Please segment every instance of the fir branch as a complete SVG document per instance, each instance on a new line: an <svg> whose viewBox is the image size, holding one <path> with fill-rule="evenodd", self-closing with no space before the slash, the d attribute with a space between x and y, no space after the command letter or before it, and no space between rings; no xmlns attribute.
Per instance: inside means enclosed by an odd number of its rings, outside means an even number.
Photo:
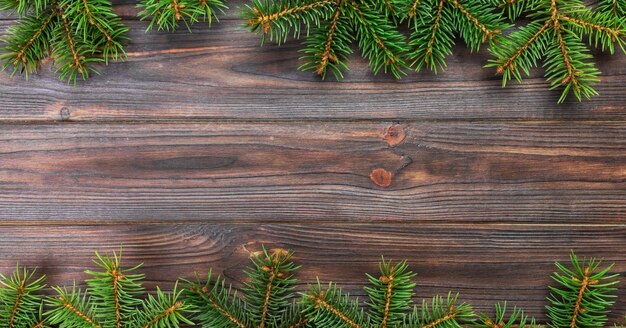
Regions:
<svg viewBox="0 0 626 328"><path fill-rule="evenodd" d="M377 278L368 274L368 278L372 287L366 287L365 289L370 299L366 304L370 306L369 316L370 320L379 323L379 328L395 327L402 323L407 311L410 307L414 293L413 290L416 284L411 280L417 275L408 270L408 266L405 260L392 266L391 261L385 261L384 257L379 265L380 277Z"/></svg>
<svg viewBox="0 0 626 328"><path fill-rule="evenodd" d="M138 14L142 20L150 20L147 31L152 29L156 26L157 30L162 30L173 31L178 29L181 25L185 25L189 31L191 25L200 21L207 22L210 28L213 20L218 20L218 15L228 9L223 0L140 0L138 7L142 9Z"/></svg>
<svg viewBox="0 0 626 328"><path fill-rule="evenodd" d="M485 314L481 314L476 328L527 328L525 327L534 328L538 326L535 322L534 318L529 319L522 310L514 306L507 319L507 305L505 301L504 304L497 303L495 306L495 313L493 318Z"/></svg>
<svg viewBox="0 0 626 328"><path fill-rule="evenodd" d="M140 298L143 293L143 288L140 281L144 279L144 275L134 273L140 266L128 269L124 269L120 267L121 251L119 255L113 252L113 256L101 255L96 252L96 259L92 262L103 271L96 271L88 270L85 272L94 278L86 280L93 301L100 305L98 309L97 318L106 326L121 328L134 314L134 310L142 303Z"/></svg>
<svg viewBox="0 0 626 328"><path fill-rule="evenodd" d="M281 320L282 324L281 327L288 328L299 328L312 327L310 322L310 318L306 316L303 312L303 307L301 302L295 302L294 300L288 310L284 312L283 317Z"/></svg>
<svg viewBox="0 0 626 328"><path fill-rule="evenodd" d="M257 328L263 328L274 325L279 321L283 311L290 305L288 300L294 297L292 292L296 281L292 275L299 267L294 264L291 260L294 253L280 249L275 249L270 252L263 248L263 254L259 256L253 256L251 259L253 265L245 271L250 280L246 284L246 300L251 320Z"/></svg>
<svg viewBox="0 0 626 328"><path fill-rule="evenodd" d="M38 294L45 286L45 276L36 276L36 271L17 266L11 276L0 275L0 326L7 328L31 328L34 322L43 322L41 315L41 309L43 301L43 296Z"/></svg>
<svg viewBox="0 0 626 328"><path fill-rule="evenodd" d="M578 0L533 0L533 12L527 16L532 20L528 26L510 34L507 39L491 47L490 51L497 59L489 61L488 67L497 67L497 73L503 75L503 88L512 77L522 81L521 71L528 75L531 68L537 65L539 59L545 58L546 79L550 82L551 89L561 88L562 92L558 102L563 102L571 91L579 101L584 97L589 98L597 93L593 87L598 81L599 72L595 67L588 49L581 43L582 35L588 35L589 43L604 50L609 49L612 54L615 43L624 49L624 24L619 20L612 19L609 15L586 8Z"/></svg>
<svg viewBox="0 0 626 328"><path fill-rule="evenodd" d="M51 288L56 292L58 296L48 299L47 303L52 309L44 314L52 325L57 325L61 328L102 328L102 325L97 322L94 316L95 306L86 293L79 289L74 284L70 290L65 287L55 286Z"/></svg>
<svg viewBox="0 0 626 328"><path fill-rule="evenodd" d="M202 281L196 273L195 280L183 280L185 287L183 298L188 303L195 314L193 319L204 327L235 328L301 328L308 327L309 321L307 317L303 315L299 305L295 303L293 291L296 281L294 274L299 267L292 260L293 253L281 249L267 250L264 246L262 252L254 253L251 259L251 265L244 272L250 280L245 284L244 299L240 298L230 285L226 285L224 279L217 275L214 282L210 270L206 281Z"/></svg>
<svg viewBox="0 0 626 328"><path fill-rule="evenodd" d="M86 281L88 288L85 292L73 286L69 291L66 287L53 287L59 296L49 299L48 304L51 309L45 314L51 323L63 328L176 328L183 324L192 324L183 314L191 310L191 306L179 300L181 292L175 287L172 293L164 293L158 288L155 296L149 294L144 298L142 283L144 276L135 272L139 269L140 265L126 269L121 266L121 251L120 254L113 253L113 256L96 254L95 265L101 270L95 271L89 270L85 272L92 277Z"/></svg>
<svg viewBox="0 0 626 328"><path fill-rule="evenodd" d="M244 7L242 15L251 31L262 34L262 42L267 38L280 44L284 42L290 34L299 39L303 27L306 31L305 48L301 51L306 54L300 58L306 62L298 68L305 71L314 71L324 79L329 71L338 79L343 78L343 73L348 70L347 56L352 53L350 46L352 42L356 40L364 58L369 60L371 70L376 74L380 71L389 72L399 78L407 65L404 60L404 54L407 50L405 38L396 28L394 20L390 17L395 11L390 1L382 0L335 0L331 1L319 0L281 0L277 1L261 0L254 0L253 5Z"/></svg>
<svg viewBox="0 0 626 328"><path fill-rule="evenodd" d="M304 307L303 311L305 315L311 318L311 321L315 327L320 327L329 328L333 327L338 328L360 328L367 327L365 313L359 309L358 300L350 300L349 294L344 294L342 290L331 282L325 290L319 281L315 285L310 287L310 291L304 299Z"/></svg>
<svg viewBox="0 0 626 328"><path fill-rule="evenodd" d="M411 32L409 44L412 48L407 57L413 61L412 65L418 72L424 66L435 72L446 67L445 58L451 54L454 43L455 34L459 33L465 42L472 51L478 51L483 43L494 40L497 35L510 25L504 23L501 15L495 12L493 6L482 1L456 0L404 0L404 20L408 21Z"/></svg>
<svg viewBox="0 0 626 328"><path fill-rule="evenodd" d="M40 62L47 57L51 47L51 42L53 38L52 33L54 26L57 22L57 12L53 10L48 10L37 15L33 15L20 20L17 25L10 28L7 37L3 40L6 44L0 57L3 62L3 71L12 67L11 77L17 73L24 74L27 80L30 74L36 72Z"/></svg>
<svg viewBox="0 0 626 328"><path fill-rule="evenodd" d="M236 291L232 292L232 285L225 286L225 281L219 275L212 283L212 272L209 271L206 282L202 282L197 273L195 281L183 280L185 284L183 291L183 297L192 307L196 309L194 320L199 323L204 327L224 327L245 328L248 326L246 317L246 310L244 305L238 297Z"/></svg>
<svg viewBox="0 0 626 328"><path fill-rule="evenodd" d="M402 69L408 66L403 59L403 55L408 49L405 38L402 34L397 31L395 26L390 23L387 17L380 16L378 12L373 10L362 2L351 0L351 6L347 7L355 12L351 15L353 18L354 29L357 33L356 38L359 43L359 47L362 51L362 56L369 60L371 70L375 75L382 69L386 74L389 70L396 78L400 78L405 74Z"/></svg>
<svg viewBox="0 0 626 328"><path fill-rule="evenodd" d="M147 298L142 303L142 311L136 311L136 319L135 327L148 328L178 327L182 324L194 324L182 314L191 310L191 305L179 301L182 291L177 291L176 285L172 292L167 294L163 292L158 287L156 297L149 294Z"/></svg>
<svg viewBox="0 0 626 328"><path fill-rule="evenodd" d="M614 285L618 283L615 279L619 274L608 274L613 265L609 265L603 269L599 269L601 262L593 258L580 260L572 251L570 257L572 268L571 270L557 262L556 265L559 271L553 273L552 278L560 287L549 287L552 292L548 299L551 305L547 306L548 316L551 320L550 327L569 327L573 328L590 327L600 327L606 324L608 309L614 302L610 300L616 297L611 293L615 290Z"/></svg>
<svg viewBox="0 0 626 328"><path fill-rule="evenodd" d="M311 27L320 25L320 20L324 19L328 19L330 14L335 11L337 0L322 0L306 1L278 2L271 0L253 0L252 5L246 5L241 17L245 19L252 32L263 32L263 41L268 35L270 40L279 44L284 43L290 34L297 38L300 36L302 26L305 26L307 36Z"/></svg>
<svg viewBox="0 0 626 328"><path fill-rule="evenodd" d="M126 34L128 30L113 11L111 4L108 0L34 0L28 5L15 4L20 17L16 26L11 27L8 36L4 38L5 46L0 57L3 62L3 69L12 69L11 75L24 74L26 78L31 74L36 72L41 62L51 57L54 61L53 65L60 78L75 83L78 78L87 79L90 73L97 71L93 64L102 62L107 65L110 59L117 61L125 58L123 42L127 40ZM5 2L14 0L0 0Z"/></svg>
<svg viewBox="0 0 626 328"><path fill-rule="evenodd" d="M412 313L406 318L404 326L408 328L410 327L429 328L460 328L464 324L472 324L475 319L475 315L470 305L466 303L458 304L458 294L448 293L446 299L438 295L432 298L430 305L424 300L420 309L416 305Z"/></svg>

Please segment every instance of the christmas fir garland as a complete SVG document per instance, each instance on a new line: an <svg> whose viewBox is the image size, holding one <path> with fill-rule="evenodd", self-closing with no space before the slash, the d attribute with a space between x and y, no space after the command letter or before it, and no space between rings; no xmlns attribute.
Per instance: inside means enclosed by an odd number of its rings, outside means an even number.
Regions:
<svg viewBox="0 0 626 328"><path fill-rule="evenodd" d="M624 52L626 43L626 0L597 0L593 6L586 6L583 0L251 0L250 4L243 6L240 13L251 31L262 34L262 39L282 44L291 36L298 38L305 36L301 70L314 71L324 79L329 73L339 80L348 69L348 57L352 52L352 46L355 42L374 73L388 72L400 79L409 68L418 71L425 68L436 72L446 67L445 57L450 56L457 34L471 51L478 51L485 42L493 58L486 65L502 76L503 88L512 77L521 82L522 76L542 62L551 89L561 89L560 103L571 93L579 100L598 94L593 86L598 80L599 71L595 66L589 47L614 53L616 46ZM128 40L127 29L113 10L109 0L0 0L0 9L17 15L18 23L9 29L0 59L4 69L27 76L36 72L42 61L51 58L59 77L75 84L78 78L85 79L97 71L94 64L125 59L124 45ZM150 21L147 29L172 30L201 21L210 23L227 8L223 0L139 0L139 18ZM528 24L505 35L514 21L525 14Z"/></svg>
<svg viewBox="0 0 626 328"><path fill-rule="evenodd" d="M0 276L0 326L6 328L122 328L175 328L187 325L197 325L207 328L300 328L308 327L341 328L453 328L468 327L485 328L542 327L519 308L498 303L491 314L476 313L470 304L458 301L458 294L437 295L418 306L413 304L416 274L409 270L407 262L380 261L378 275L367 275L370 284L365 289L367 300L363 302L351 297L334 283L326 285L319 282L309 286L307 292L295 293L298 266L292 261L293 252L278 250L264 250L252 255L250 265L245 272L247 279L241 295L220 276L214 276L210 271L203 279L198 273L193 280L180 280L184 288L167 293L157 288L156 295L145 294L143 286L144 275L137 272L141 265L128 268L121 266L121 253L102 256L96 253L97 271L85 271L92 277L85 281L87 288L83 291L75 285L46 289L45 276L18 266L10 276ZM580 259L572 252L569 266L556 263L557 271L551 275L555 285L551 287L546 308L549 320L547 327L558 328L603 327L615 298L614 294L617 274L610 273L612 265L602 266L600 261L593 259Z"/></svg>

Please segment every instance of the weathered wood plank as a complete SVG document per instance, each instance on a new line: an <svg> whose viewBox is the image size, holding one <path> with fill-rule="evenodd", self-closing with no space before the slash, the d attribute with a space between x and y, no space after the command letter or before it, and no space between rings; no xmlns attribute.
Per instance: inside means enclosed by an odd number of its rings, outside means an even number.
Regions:
<svg viewBox="0 0 626 328"><path fill-rule="evenodd" d="M57 80L48 63L41 68L42 74L25 81L20 77L10 78L8 73L0 73L0 120L5 122L62 120L89 121L234 119L239 120L417 120L494 119L567 119L620 120L626 118L624 107L626 100L626 54L598 55L599 68L605 73L597 87L600 95L591 101L556 105L558 92L551 92L538 69L521 85L513 84L502 91L500 80L491 70L481 68L489 58L486 52L471 54L461 46L455 48L446 71L437 75L427 72L411 74L400 82L389 76L372 76L365 62L356 55L352 57L351 70L343 82L322 81L311 72L297 72L300 42L289 42L285 47L267 46L260 49L258 36L248 32L238 20L224 20L211 30L197 25L190 34L183 30L176 33L154 32L144 34L145 22L126 21L131 28L132 44L128 46L128 62L116 63L102 69L102 75L80 83L77 88ZM10 22L2 21L0 29L4 31Z"/></svg>
<svg viewBox="0 0 626 328"><path fill-rule="evenodd" d="M242 287L243 269L251 252L259 250L262 246L287 248L296 251L296 259L303 267L298 276L303 285L314 282L317 275L324 282L333 280L356 295L363 295L362 287L366 282L365 272L376 274L376 265L382 254L388 259L408 259L411 269L419 273L416 299L427 298L436 293L445 293L449 290L460 292L464 300L474 303L479 310L488 311L493 303L507 300L544 319L544 307L554 261L567 262L571 248L581 255L604 257L609 262L616 262L615 272L626 271L625 242L626 226L610 226L474 225L408 225L402 224L332 225L303 225L246 224L242 225L72 226L24 227L1 227L0 232L0 272L10 272L18 260L23 265L36 266L49 276L51 284L69 283L84 277L81 272L90 267L93 253L118 250L123 244L126 265L142 262L150 285L159 284L168 289L177 276L192 277L193 271L206 272L210 268L225 275L238 287ZM613 318L619 318L626 310L626 288L621 288Z"/></svg>
<svg viewBox="0 0 626 328"><path fill-rule="evenodd" d="M320 124L242 124L228 123L186 124L109 124L4 125L0 129L0 224L33 224L55 222L108 223L119 222L419 222L518 222L541 223L626 223L626 122L459 123L439 122L398 125L380 123Z"/></svg>

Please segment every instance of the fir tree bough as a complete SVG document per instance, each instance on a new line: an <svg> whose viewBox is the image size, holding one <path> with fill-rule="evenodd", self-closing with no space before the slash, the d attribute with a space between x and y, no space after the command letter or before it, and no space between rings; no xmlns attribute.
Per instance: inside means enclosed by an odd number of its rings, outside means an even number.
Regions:
<svg viewBox="0 0 626 328"><path fill-rule="evenodd" d="M5 70L12 70L11 75L23 74L27 77L37 71L44 60L51 59L59 78L75 83L78 78L87 79L91 73L97 72L94 63L108 64L109 60L121 60L125 58L123 43L128 39L127 34L128 29L122 24L120 18L114 13L109 0L0 0L0 9L16 13L19 19L17 25L11 27L4 39L5 45L0 56Z"/></svg>
<svg viewBox="0 0 626 328"><path fill-rule="evenodd" d="M299 267L292 262L293 252L277 249L269 251L264 248L262 252L253 255L251 259L252 264L245 272L249 280L244 290L245 298L240 298L237 292L219 276L213 281L211 271L205 281L196 275L196 280L190 281L185 279L185 289L184 298L192 306L196 313L194 320L206 328L291 328L308 327L309 321L301 312L293 292L296 281L294 274Z"/></svg>
<svg viewBox="0 0 626 328"><path fill-rule="evenodd" d="M142 20L150 20L147 30L151 30L155 24L158 30L163 30L174 31L183 23L189 31L191 24L201 21L207 22L210 27L213 20L217 20L218 14L223 12L228 8L222 0L140 0L138 7L142 9L139 14Z"/></svg>
<svg viewBox="0 0 626 328"><path fill-rule="evenodd" d="M0 327L9 328L41 328L48 327L47 321L43 317L43 303L44 297L41 292L45 287L45 276L36 276L35 270L29 270L17 266L12 275L8 277L0 274Z"/></svg>
<svg viewBox="0 0 626 328"><path fill-rule="evenodd" d="M394 0L393 4L397 14L402 20L407 20L410 28L410 43L411 49L408 56L417 71L424 67L436 72L438 68L442 69L446 67L445 58L452 53L452 48L456 34L459 33L466 45L473 51L478 51L483 43L490 41L496 42L500 33L511 25L504 22L502 15L491 5L482 1L472 0Z"/></svg>
<svg viewBox="0 0 626 328"><path fill-rule="evenodd" d="M337 79L341 79L344 72L348 70L347 57L352 53L351 44L356 41L363 57L369 61L369 65L374 74L382 71L391 73L398 78L405 74L403 70L408 66L403 55L408 49L405 36L397 30L395 23L381 7L386 4L381 1L352 0L252 0L252 4L244 6L242 15L251 30L263 34L263 41L267 38L280 44L286 41L289 36L299 37L303 31L306 34L302 58L304 62L299 69L306 71L313 71L325 78L329 72Z"/></svg>
<svg viewBox="0 0 626 328"><path fill-rule="evenodd" d="M590 327L603 327L607 320L608 307L613 305L615 296L611 293L617 289L613 286L619 282L615 279L619 274L609 274L613 264L600 269L601 262L593 258L580 260L573 252L570 256L572 268L570 269L558 263L555 264L559 270L552 275L552 279L561 286L550 288L552 292L548 299L551 304L547 306L548 316L551 320L549 326L554 328L565 327L575 328Z"/></svg>
<svg viewBox="0 0 626 328"><path fill-rule="evenodd" d="M581 0L518 0L502 6L508 7L508 15L512 18L519 16L523 10L528 10L529 24L510 34L507 38L490 48L491 54L496 58L489 61L488 67L496 67L498 73L503 75L503 88L511 78L522 81L522 72L528 75L531 68L536 66L539 61L544 60L545 75L552 89L563 89L558 102L563 102L571 91L579 101L598 94L593 85L598 82L599 70L595 67L588 47L584 42L583 36L587 37L587 43L602 50L608 50L613 53L616 44L624 50L626 31L624 9L626 5L626 0L600 0L600 5L596 8L587 8Z"/></svg>
<svg viewBox="0 0 626 328"><path fill-rule="evenodd" d="M183 324L193 324L183 314L190 310L190 306L179 299L182 291L177 291L176 286L171 293L165 293L157 288L156 296L149 294L144 297L144 290L142 286L144 275L135 272L141 265L127 269L120 266L121 256L121 251L119 256L115 253L111 256L102 256L96 253L97 259L93 262L101 269L97 271L85 271L93 278L86 280L88 288L84 291L75 286L69 287L52 287L58 295L47 300L47 304L51 309L45 313L49 323L62 328L175 328Z"/></svg>

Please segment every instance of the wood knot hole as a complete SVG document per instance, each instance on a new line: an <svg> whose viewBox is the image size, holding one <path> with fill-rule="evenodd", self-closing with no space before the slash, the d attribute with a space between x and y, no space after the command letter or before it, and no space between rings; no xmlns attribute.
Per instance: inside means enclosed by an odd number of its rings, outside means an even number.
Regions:
<svg viewBox="0 0 626 328"><path fill-rule="evenodd" d="M389 126L385 131L383 138L391 148L403 142L406 136L405 130L402 126L398 124L394 124L394 125Z"/></svg>
<svg viewBox="0 0 626 328"><path fill-rule="evenodd" d="M62 107L60 111L60 117L61 121L68 121L70 118L70 112L69 108L66 107Z"/></svg>
<svg viewBox="0 0 626 328"><path fill-rule="evenodd" d="M392 173L382 168L378 168L373 170L370 174L370 178L374 184L375 184L380 187L384 187L385 188L390 186L392 182Z"/></svg>

